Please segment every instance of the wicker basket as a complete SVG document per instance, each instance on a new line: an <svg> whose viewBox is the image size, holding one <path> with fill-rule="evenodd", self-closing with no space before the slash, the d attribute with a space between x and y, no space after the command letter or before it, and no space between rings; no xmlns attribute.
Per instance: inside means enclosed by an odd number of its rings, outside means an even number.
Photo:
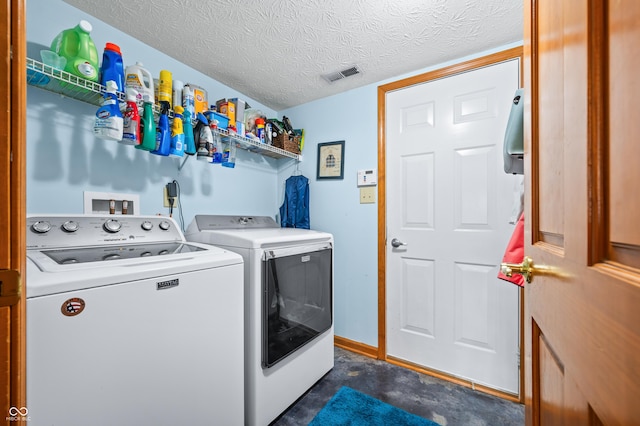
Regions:
<svg viewBox="0 0 640 426"><path fill-rule="evenodd" d="M282 133L273 139L272 144L273 146L295 154L300 154L299 144L300 140L300 136L291 137L286 133Z"/></svg>

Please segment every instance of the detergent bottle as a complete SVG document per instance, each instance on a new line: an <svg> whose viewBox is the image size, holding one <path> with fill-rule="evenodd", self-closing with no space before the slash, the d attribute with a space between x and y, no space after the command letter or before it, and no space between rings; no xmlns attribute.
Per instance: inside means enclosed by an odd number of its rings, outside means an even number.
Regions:
<svg viewBox="0 0 640 426"><path fill-rule="evenodd" d="M142 141L141 145L137 145L134 147L147 151L153 151L156 147L156 133L157 133L153 110L153 98L145 94L144 97L144 106L143 115L141 119Z"/></svg>
<svg viewBox="0 0 640 426"><path fill-rule="evenodd" d="M92 28L91 24L85 20L81 20L76 27L64 30L57 35L52 42L50 50L67 59L64 71L68 72L79 77L98 83L98 65L99 61L97 49L90 35Z"/></svg>
<svg viewBox="0 0 640 426"><path fill-rule="evenodd" d="M154 100L154 81L150 72L144 68L142 62L136 62L135 65L127 66L125 72L125 88L133 88L138 92L137 101L140 111L144 110L144 97L147 96L150 100Z"/></svg>
<svg viewBox="0 0 640 426"><path fill-rule="evenodd" d="M118 45L111 43L106 43L103 53L102 63L100 68L99 77L100 84L105 85L107 81L111 80L115 81L119 92L123 92L125 91L123 62L120 48Z"/></svg>
<svg viewBox="0 0 640 426"><path fill-rule="evenodd" d="M194 137L194 131L193 126L191 120L191 114L184 110L183 115L183 129L185 138L184 143L185 141L184 149L185 153L189 155L195 155L197 151L195 142Z"/></svg>
<svg viewBox="0 0 640 426"><path fill-rule="evenodd" d="M174 109L174 117L171 130L171 135L170 156L179 157L184 157L184 141L185 137L183 127L183 116L184 108L180 106L176 106Z"/></svg>
<svg viewBox="0 0 640 426"><path fill-rule="evenodd" d="M150 153L163 156L168 156L170 152L171 144L171 135L169 127L168 114L168 106L163 102L159 119L157 127L156 138L156 144L155 149Z"/></svg>
<svg viewBox="0 0 640 426"><path fill-rule="evenodd" d="M94 125L94 134L98 137L102 139L120 141L123 136L123 118L119 107L117 95L117 87L115 82L111 80L107 82L103 105L97 110Z"/></svg>
<svg viewBox="0 0 640 426"><path fill-rule="evenodd" d="M137 97L138 93L135 89L129 88L126 91L127 100L125 112L123 116L123 137L120 142L127 145L139 145L141 142L141 134L140 130L141 126L141 121L137 104Z"/></svg>

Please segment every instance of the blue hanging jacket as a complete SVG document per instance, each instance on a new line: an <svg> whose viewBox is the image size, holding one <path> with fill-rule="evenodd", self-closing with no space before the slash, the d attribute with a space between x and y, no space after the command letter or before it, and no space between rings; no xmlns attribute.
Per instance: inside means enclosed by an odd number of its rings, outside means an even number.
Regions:
<svg viewBox="0 0 640 426"><path fill-rule="evenodd" d="M289 177L286 181L284 202L280 208L281 227L310 229L309 208L309 186L308 179L301 175Z"/></svg>

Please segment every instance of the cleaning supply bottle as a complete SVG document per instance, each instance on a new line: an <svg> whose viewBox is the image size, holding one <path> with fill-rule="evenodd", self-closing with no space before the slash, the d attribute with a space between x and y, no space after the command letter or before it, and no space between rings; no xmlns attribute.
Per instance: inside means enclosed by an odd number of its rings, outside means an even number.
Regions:
<svg viewBox="0 0 640 426"><path fill-rule="evenodd" d="M129 88L126 91L127 100L125 112L123 116L123 137L120 142L127 145L139 145L141 142L141 123L137 103L137 97L138 93L135 89Z"/></svg>
<svg viewBox="0 0 640 426"><path fill-rule="evenodd" d="M98 82L98 65L99 61L97 49L90 35L92 28L91 24L85 20L81 20L79 24L73 28L63 30L56 36L52 42L50 50L67 59L64 71L68 72L77 76L91 81Z"/></svg>
<svg viewBox="0 0 640 426"><path fill-rule="evenodd" d="M222 156L222 161L221 165L225 167L231 168L235 168L236 156L236 142L230 138L228 142L225 146Z"/></svg>
<svg viewBox="0 0 640 426"><path fill-rule="evenodd" d="M185 110L183 113L183 128L185 140L184 150L187 155L195 155L197 151L194 138L194 131L193 126L191 120L191 115Z"/></svg>
<svg viewBox="0 0 640 426"><path fill-rule="evenodd" d="M144 97L147 96L150 100L154 99L154 80L150 72L144 68L142 62L136 62L135 65L127 66L125 72L125 88L133 88L138 92L137 103L141 112L144 107Z"/></svg>
<svg viewBox="0 0 640 426"><path fill-rule="evenodd" d="M213 139L211 147L211 162L214 164L222 164L222 159L223 147L220 133L217 130L217 120L212 120L214 121L210 121L210 127Z"/></svg>
<svg viewBox="0 0 640 426"><path fill-rule="evenodd" d="M111 43L106 43L103 53L102 63L100 68L99 77L100 84L105 85L107 81L111 80L115 81L119 92L123 92L125 91L123 62L120 48L118 45Z"/></svg>
<svg viewBox="0 0 640 426"><path fill-rule="evenodd" d="M212 154L212 148L213 138L208 121L202 113L197 113L197 122L195 130L197 139L197 159L203 161L211 162L212 158L210 154Z"/></svg>
<svg viewBox="0 0 640 426"><path fill-rule="evenodd" d="M184 141L185 137L183 127L183 115L184 109L180 106L176 106L174 109L174 117L172 125L171 132L170 156L179 157L184 157Z"/></svg>
<svg viewBox="0 0 640 426"><path fill-rule="evenodd" d="M170 151L171 145L171 140L168 117L168 109L166 102L162 102L161 112L157 126L156 139L156 145L155 149L150 153L163 156L168 156Z"/></svg>
<svg viewBox="0 0 640 426"><path fill-rule="evenodd" d="M117 95L117 87L115 82L111 80L107 82L103 105L97 110L94 125L94 134L98 137L102 139L120 141L123 136L123 118L119 106Z"/></svg>
<svg viewBox="0 0 640 426"><path fill-rule="evenodd" d="M192 89L189 84L184 84L183 89L183 101L182 105L185 111L185 117L190 115L190 121L193 123L196 119L194 99L194 93Z"/></svg>
<svg viewBox="0 0 640 426"><path fill-rule="evenodd" d="M160 77L158 83L158 102L161 106L165 103L167 108L171 108L173 96L172 85L172 72L165 70L160 70Z"/></svg>
<svg viewBox="0 0 640 426"><path fill-rule="evenodd" d="M172 107L174 111L176 106L182 106L183 102L183 95L184 83L179 80L173 80L172 85Z"/></svg>
<svg viewBox="0 0 640 426"><path fill-rule="evenodd" d="M261 143L265 143L265 134L264 136L265 128L265 122L264 118L258 117L256 119L255 117L256 132L256 136L257 136Z"/></svg>
<svg viewBox="0 0 640 426"><path fill-rule="evenodd" d="M134 147L147 151L153 151L156 147L156 133L157 133L153 110L153 94L150 98L148 94L144 94L144 106L143 115L141 119L142 141L141 145L137 145Z"/></svg>

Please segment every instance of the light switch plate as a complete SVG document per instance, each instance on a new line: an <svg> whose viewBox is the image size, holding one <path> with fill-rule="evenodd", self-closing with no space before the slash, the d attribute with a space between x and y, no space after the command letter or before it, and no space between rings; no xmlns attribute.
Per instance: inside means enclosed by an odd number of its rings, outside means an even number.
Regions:
<svg viewBox="0 0 640 426"><path fill-rule="evenodd" d="M375 203L375 199L376 189L374 186L367 186L365 187L361 187L360 190L360 203L362 204Z"/></svg>

